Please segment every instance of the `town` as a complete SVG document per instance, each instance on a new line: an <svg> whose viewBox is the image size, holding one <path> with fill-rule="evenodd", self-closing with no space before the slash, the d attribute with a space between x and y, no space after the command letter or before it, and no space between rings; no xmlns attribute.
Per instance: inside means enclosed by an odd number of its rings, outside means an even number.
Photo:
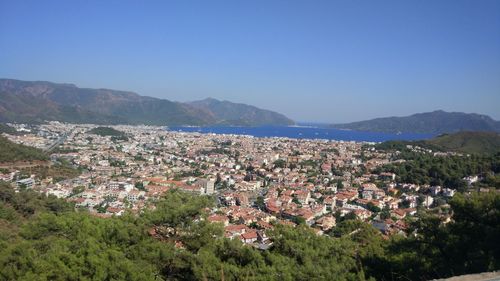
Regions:
<svg viewBox="0 0 500 281"><path fill-rule="evenodd" d="M11 141L45 150L52 155L47 169L56 163L63 163L77 172L72 176L58 179L32 171L38 163L23 163L19 166L1 167L0 180L11 183L13 188L34 190L73 202L78 209L85 209L98 217L122 216L126 211L137 214L147 208L154 208L156 201L170 190L176 189L198 195L214 197L216 204L206 215L210 222L223 224L226 237L238 240L264 250L271 244L265 232L277 224L295 225L308 224L318 235L327 234L342 220L357 219L370 223L384 235L401 234L405 236L407 227L421 209L435 209L445 223L452 216L446 210L446 201L456 193L455 188L398 182L396 173L380 172L376 168L405 159L395 159L393 153L377 150L373 143L283 138L259 138L250 136L189 133L168 131L164 127L142 126L125 126L101 127L90 125L51 122L35 126L12 124L20 134L13 135L3 134ZM443 157L447 154L411 147L417 153L434 153L435 157ZM464 178L470 185L479 179L476 175Z"/></svg>

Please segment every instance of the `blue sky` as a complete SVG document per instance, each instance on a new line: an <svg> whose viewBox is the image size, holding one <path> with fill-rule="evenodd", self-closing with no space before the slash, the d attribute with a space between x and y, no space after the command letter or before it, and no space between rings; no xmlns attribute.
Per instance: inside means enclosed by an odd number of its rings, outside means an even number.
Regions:
<svg viewBox="0 0 500 281"><path fill-rule="evenodd" d="M42 80L73 83L83 87L129 90L145 95L180 101L188 101L211 97L246 103L281 112L298 121L339 122L354 121L383 116L400 116L439 109L487 114L500 121L500 0L428 0L402 1L314 0L192 1L188 0L170 1L51 1L0 0L0 77L27 80Z"/></svg>

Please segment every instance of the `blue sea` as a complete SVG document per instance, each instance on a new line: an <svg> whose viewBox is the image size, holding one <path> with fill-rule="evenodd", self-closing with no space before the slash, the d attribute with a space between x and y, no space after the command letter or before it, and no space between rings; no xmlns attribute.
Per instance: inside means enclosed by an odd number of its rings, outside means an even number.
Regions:
<svg viewBox="0 0 500 281"><path fill-rule="evenodd" d="M271 126L249 127L223 126L201 127L191 127L179 126L177 127L169 127L168 130L180 132L191 132L208 133L221 134L250 135L256 137L282 137L304 139L322 139L344 141L348 141L381 142L391 140L415 140L428 139L435 136L431 134L401 133L399 134L391 133L369 132L363 131L343 130L330 128L303 126Z"/></svg>

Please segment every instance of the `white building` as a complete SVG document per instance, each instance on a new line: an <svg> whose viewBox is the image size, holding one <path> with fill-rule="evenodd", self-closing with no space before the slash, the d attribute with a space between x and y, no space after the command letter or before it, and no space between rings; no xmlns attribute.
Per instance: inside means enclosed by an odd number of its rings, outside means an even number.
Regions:
<svg viewBox="0 0 500 281"><path fill-rule="evenodd" d="M198 181L201 189L201 194L211 195L212 194L215 192L215 180L213 179L203 179Z"/></svg>
<svg viewBox="0 0 500 281"><path fill-rule="evenodd" d="M33 188L34 183L35 185L35 180L32 178L25 178L27 179L23 179L16 181L16 185L18 188L22 186L23 186L29 189Z"/></svg>

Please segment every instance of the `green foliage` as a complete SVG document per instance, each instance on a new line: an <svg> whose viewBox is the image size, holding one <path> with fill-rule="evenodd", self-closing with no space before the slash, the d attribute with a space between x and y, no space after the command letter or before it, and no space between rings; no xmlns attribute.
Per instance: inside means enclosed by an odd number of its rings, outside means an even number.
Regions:
<svg viewBox="0 0 500 281"><path fill-rule="evenodd" d="M388 141L376 145L376 148L380 150L388 150L407 151L407 145L416 146L426 149L429 149L435 151L449 151L461 153L484 155L492 155L500 152L500 134L493 132L472 132L464 131L452 134L443 134L429 140L409 141Z"/></svg>
<svg viewBox="0 0 500 281"><path fill-rule="evenodd" d="M149 210L138 216L127 214L121 217L99 218L84 212L75 212L72 205L54 197L49 197L30 191L15 192L7 184L0 184L0 280L364 280L365 276L385 280L418 280L500 269L500 249L497 240L500 235L500 195L495 193L475 194L469 197L458 195L450 201L454 221L444 225L437 216L425 213L411 226L417 233L406 238L395 236L388 241L370 225L355 219L340 221L331 234L336 237L319 236L304 224L294 227L278 225L266 234L275 242L270 249L262 251L242 244L238 239L231 240L224 238L221 225L208 223L205 210L213 204L212 197L196 196L175 190L169 192L158 202L156 210ZM175 248L174 243L182 243L183 248ZM156 231L153 238L149 233L152 228Z"/></svg>
<svg viewBox="0 0 500 281"><path fill-rule="evenodd" d="M447 224L443 224L440 218L431 214L422 214L419 220L415 221L411 227L416 230L416 235L405 238L394 236L385 248L385 255L379 257L373 261L368 271L379 280L427 280L465 274L491 271L500 269L500 246L497 241L500 236L500 194L489 192L491 193L473 194L468 198L457 194L450 202L453 215L453 221Z"/></svg>
<svg viewBox="0 0 500 281"><path fill-rule="evenodd" d="M110 127L97 127L88 131L89 134L93 134L101 136L124 137L125 137L125 133L123 132Z"/></svg>
<svg viewBox="0 0 500 281"><path fill-rule="evenodd" d="M11 208L21 217L29 217L36 214L44 212L51 212L57 214L65 213L73 209L71 204L52 196L47 197L44 195L34 191L28 190L20 192L16 192L7 184L0 181L0 201L3 207Z"/></svg>
<svg viewBox="0 0 500 281"><path fill-rule="evenodd" d="M439 147L443 150L474 154L494 154L500 152L500 134L493 132L460 132L453 134L447 134L441 135L433 139L426 141L426 143Z"/></svg>
<svg viewBox="0 0 500 281"><path fill-rule="evenodd" d="M85 192L85 187L83 186L77 186L73 187L71 194L71 196L79 194L83 192L84 190Z"/></svg>
<svg viewBox="0 0 500 281"><path fill-rule="evenodd" d="M136 182L134 186L139 190L146 191L146 189L143 183L139 181L137 182Z"/></svg>
<svg viewBox="0 0 500 281"><path fill-rule="evenodd" d="M374 203L370 202L367 205L367 209L375 213L377 213L381 211L381 209L373 204Z"/></svg>
<svg viewBox="0 0 500 281"><path fill-rule="evenodd" d="M80 170L73 167L66 161L62 161L49 166L38 166L26 168L20 170L21 174L28 175L35 174L38 178L43 179L50 177L52 177L54 182L58 182L63 180L75 178L81 174Z"/></svg>
<svg viewBox="0 0 500 281"><path fill-rule="evenodd" d="M403 163L388 165L378 168L376 172L392 172L397 175L398 181L406 183L425 184L437 185L464 190L467 184L462 179L467 176L474 175L482 175L490 173L496 173L500 172L499 165L500 154L493 156L457 156L435 157L429 154L414 153L409 158L409 160Z"/></svg>
<svg viewBox="0 0 500 281"><path fill-rule="evenodd" d="M0 123L0 134L4 133L12 135L18 135L19 133L16 129L6 124Z"/></svg>
<svg viewBox="0 0 500 281"><path fill-rule="evenodd" d="M306 226L299 226L296 228L277 226L270 234L274 241L274 246L270 252L265 255L278 272L283 274L279 279L292 280L319 280L324 279L351 280L363 279L359 274L359 269L356 263L354 245L347 240L341 239L334 239L324 236L318 236Z"/></svg>
<svg viewBox="0 0 500 281"><path fill-rule="evenodd" d="M279 168L285 168L286 166L286 161L282 159L279 159L273 162L274 167Z"/></svg>
<svg viewBox="0 0 500 281"><path fill-rule="evenodd" d="M265 210L266 206L265 203L264 198L263 196L259 196L256 198L255 205L255 206L261 210Z"/></svg>
<svg viewBox="0 0 500 281"><path fill-rule="evenodd" d="M114 218L108 219L103 219L80 213L70 213L63 216L57 216L53 214L43 214L21 228L21 234L22 242L12 244L2 250L2 254L0 259L1 277L10 280L55 280L153 280L156 272L154 265L141 259L135 259L138 249L147 246L154 242L132 222ZM162 262L161 256L173 252L169 244L155 243L155 250L147 255L151 261L155 258Z"/></svg>
<svg viewBox="0 0 500 281"><path fill-rule="evenodd" d="M0 135L0 163L4 163L20 161L33 161L35 160L44 161L48 160L48 156L42 151L38 149L31 147L19 144L14 143L10 141L6 138Z"/></svg>
<svg viewBox="0 0 500 281"><path fill-rule="evenodd" d="M1 189L2 204L0 221L18 221L19 216L23 218L16 233L9 236L0 223L0 257L0 280L191 280L300 280L323 279L356 280L362 279L354 257L352 245L349 241L337 240L319 236L306 227L291 228L278 226L270 235L277 242L270 250L262 251L243 245L240 241L224 239L221 225L212 224L201 218L205 216L204 209L213 203L209 197L194 196L178 191L169 192L158 204L158 208L139 217L129 215L104 219L95 217L85 213L74 212L71 208L54 208L53 199L65 206L64 201L38 196L36 206L43 206L39 210L26 212L24 204L32 205L32 200L24 200L26 196L34 196L34 192L26 191L15 193L7 187ZM159 240L147 235L151 227L158 229ZM173 241L181 241L186 249L174 249Z"/></svg>
<svg viewBox="0 0 500 281"><path fill-rule="evenodd" d="M173 190L159 202L157 202L155 211L146 212L145 217L151 224L158 225L174 226L185 225L202 215L202 210L205 208L210 206L214 203L211 197L203 196L192 196L177 190Z"/></svg>

